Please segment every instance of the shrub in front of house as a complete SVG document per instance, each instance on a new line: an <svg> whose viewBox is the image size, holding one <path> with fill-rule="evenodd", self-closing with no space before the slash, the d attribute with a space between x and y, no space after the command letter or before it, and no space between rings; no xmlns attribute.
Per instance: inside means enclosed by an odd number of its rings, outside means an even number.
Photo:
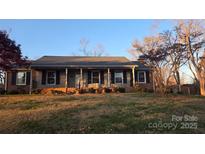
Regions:
<svg viewBox="0 0 205 154"><path fill-rule="evenodd" d="M111 87L111 92L116 93L117 91L117 87Z"/></svg>
<svg viewBox="0 0 205 154"><path fill-rule="evenodd" d="M89 88L88 91L88 93L95 93L97 91L93 88Z"/></svg>
<svg viewBox="0 0 205 154"><path fill-rule="evenodd" d="M121 93L125 93L125 88L123 87L118 87L117 91Z"/></svg>
<svg viewBox="0 0 205 154"><path fill-rule="evenodd" d="M81 89L76 89L75 94L81 94L86 93L86 89L80 88Z"/></svg>
<svg viewBox="0 0 205 154"><path fill-rule="evenodd" d="M7 92L7 94L13 95L16 94L29 94L27 93L29 92L24 89L18 89L16 90L12 90Z"/></svg>
<svg viewBox="0 0 205 154"><path fill-rule="evenodd" d="M97 88L96 90L95 88L95 93L98 94L102 93L102 89L101 88Z"/></svg>
<svg viewBox="0 0 205 154"><path fill-rule="evenodd" d="M108 93L112 92L111 88L107 88L105 86L102 90L102 93Z"/></svg>
<svg viewBox="0 0 205 154"><path fill-rule="evenodd" d="M35 89L37 90L33 90L32 93L35 94L41 94L41 90L43 89Z"/></svg>
<svg viewBox="0 0 205 154"><path fill-rule="evenodd" d="M89 93L94 93L99 94L108 93L112 92L112 89L110 88L104 87L100 87L102 88L96 88L98 89L92 88L90 88L86 91Z"/></svg>
<svg viewBox="0 0 205 154"><path fill-rule="evenodd" d="M6 93L11 95L15 94L19 94L19 91L17 90L12 90Z"/></svg>
<svg viewBox="0 0 205 154"><path fill-rule="evenodd" d="M66 94L65 90L63 90L60 88L42 88L40 89L36 89L32 91L33 94L37 94L50 95L65 95Z"/></svg>
<svg viewBox="0 0 205 154"><path fill-rule="evenodd" d="M6 91L2 88L0 88L0 92L1 96L2 94L6 94Z"/></svg>
<svg viewBox="0 0 205 154"><path fill-rule="evenodd" d="M133 92L146 92L148 90L144 87L142 87L138 85L136 85L133 90Z"/></svg>
<svg viewBox="0 0 205 154"><path fill-rule="evenodd" d="M146 92L153 93L155 91L152 89L147 88L145 91Z"/></svg>
<svg viewBox="0 0 205 154"><path fill-rule="evenodd" d="M115 92L125 93L125 88L123 87L112 87L111 90L112 92L117 93Z"/></svg>
<svg viewBox="0 0 205 154"><path fill-rule="evenodd" d="M138 85L136 85L136 86L130 89L129 88L129 92L137 93L138 92L144 93L145 92L153 93L155 91L153 89L149 87L145 87Z"/></svg>
<svg viewBox="0 0 205 154"><path fill-rule="evenodd" d="M56 95L65 95L66 93L62 91L56 90L51 90L51 94Z"/></svg>
<svg viewBox="0 0 205 154"><path fill-rule="evenodd" d="M78 94L91 93L96 94L111 93L111 92L115 93L120 92L118 93L123 93L125 92L125 88L123 87L114 87L110 88L104 87L100 87L102 88L96 88L98 89L92 88L83 88L71 90L69 90L68 88L67 93L63 90L62 89L62 88L57 89L56 87L55 89L49 88L37 89L32 91L33 94L38 94L53 95L57 95L74 94ZM18 94L20 92L16 91L12 93Z"/></svg>

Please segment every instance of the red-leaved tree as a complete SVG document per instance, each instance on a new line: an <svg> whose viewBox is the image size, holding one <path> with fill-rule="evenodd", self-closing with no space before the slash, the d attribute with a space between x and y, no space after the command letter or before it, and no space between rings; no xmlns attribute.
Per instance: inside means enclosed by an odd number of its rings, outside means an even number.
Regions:
<svg viewBox="0 0 205 154"><path fill-rule="evenodd" d="M2 81L4 77L3 72L4 72L11 69L11 68L25 65L26 66L30 65L29 64L28 60L27 62L27 57L25 57L22 55L20 45L15 43L15 41L10 39L8 33L5 31L1 31L0 29L0 78Z"/></svg>

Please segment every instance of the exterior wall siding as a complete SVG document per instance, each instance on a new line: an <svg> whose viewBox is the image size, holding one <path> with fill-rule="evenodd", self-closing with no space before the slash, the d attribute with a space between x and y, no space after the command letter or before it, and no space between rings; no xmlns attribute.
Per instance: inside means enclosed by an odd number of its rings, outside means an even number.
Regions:
<svg viewBox="0 0 205 154"><path fill-rule="evenodd" d="M136 86L137 86L148 89L149 90L153 90L153 76L152 71L149 71L149 83L142 83L136 82Z"/></svg>
<svg viewBox="0 0 205 154"><path fill-rule="evenodd" d="M55 88L65 87L65 79L66 79L65 75L65 71L60 71L60 84L56 85L49 85L47 84L43 85L42 82L42 71L40 70L33 70L33 80L35 80L37 87L36 85L36 89L46 88L57 87ZM88 84L88 74L87 70L83 70L83 87L92 87L92 86L97 88L99 85L97 84ZM118 87L120 86L125 87L129 87L130 85L131 77L129 71L130 73L130 70L126 70L127 79L127 83L121 84L111 84L111 87ZM103 87L107 87L108 85L108 75L107 70L103 70L104 72L104 84L102 84L99 86ZM74 72L75 78L80 78L80 71L76 69L77 70L68 71L68 76L69 78L72 72L72 76ZM79 83L76 79L75 86L75 88L77 88ZM72 80L68 80L68 87L70 86L69 81L71 82ZM110 79L111 77L111 72L110 74Z"/></svg>
<svg viewBox="0 0 205 154"><path fill-rule="evenodd" d="M8 92L17 91L25 93L29 93L29 89L30 85L15 85L17 84L13 85L12 82L12 71L8 71L7 74L7 90ZM24 70L27 71L29 70Z"/></svg>
<svg viewBox="0 0 205 154"><path fill-rule="evenodd" d="M42 70L33 69L32 72L32 78L33 82L32 87L33 90L37 89L50 88L65 88L65 84L66 76L65 69L60 70L60 83L55 85L42 84ZM107 69L103 69L104 73L104 84L93 83L89 84L88 83L88 71L87 69L83 69L83 82L82 80L83 86L81 87L91 87L95 88L102 87L108 87L108 71ZM76 78L77 77L81 78L80 77L80 69L68 69L68 88L72 85L76 87L74 88L78 88L79 83ZM27 92L29 92L29 85L24 85L26 86L21 85L21 86L16 85L12 85L12 73L10 72L8 72L8 91L19 90L24 90ZM130 88L132 85L132 70L130 69L126 69L127 83L119 84L112 83L111 82L110 87L121 87ZM136 82L136 85L139 86L149 89L152 89L153 87L152 78L152 74L150 71L149 75L150 81L149 83L140 83ZM123 69L110 69L110 83L111 81L111 70L114 71L122 71L123 73ZM75 77L75 80L69 80L71 76ZM54 70L52 69L53 72ZM47 70L50 71L51 71L51 70Z"/></svg>
<svg viewBox="0 0 205 154"><path fill-rule="evenodd" d="M55 87L56 88L65 87L65 81L66 77L65 75L65 71L62 71L61 69L60 74L60 84L50 85L46 83L47 84L42 84L42 70L33 70L33 79L36 84L36 88L32 88L34 89L49 88ZM54 70L46 70L49 71L56 71Z"/></svg>

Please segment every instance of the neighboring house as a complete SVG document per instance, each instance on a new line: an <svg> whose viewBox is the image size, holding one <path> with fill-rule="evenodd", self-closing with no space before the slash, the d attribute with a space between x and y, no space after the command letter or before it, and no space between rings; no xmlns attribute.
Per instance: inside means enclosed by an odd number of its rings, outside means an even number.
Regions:
<svg viewBox="0 0 205 154"><path fill-rule="evenodd" d="M129 88L134 86L132 85L139 85L147 88L152 89L152 76L151 69L144 64L140 61L131 61L124 57L98 57L76 56L44 56L34 61L32 61L29 69L17 68L7 72L7 91L18 90L23 90L27 92L37 89L48 88L83 88L90 87L94 88L105 87L122 87Z"/></svg>

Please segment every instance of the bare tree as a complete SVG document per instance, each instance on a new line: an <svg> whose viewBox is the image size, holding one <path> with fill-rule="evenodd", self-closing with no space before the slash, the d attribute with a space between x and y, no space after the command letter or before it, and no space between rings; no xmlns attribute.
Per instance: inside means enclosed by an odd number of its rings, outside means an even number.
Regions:
<svg viewBox="0 0 205 154"><path fill-rule="evenodd" d="M145 38L143 43L141 45L137 40L133 45L134 48L129 51L134 57L138 57L136 55L142 54L146 56L148 62L154 69L154 78L156 85L160 90L160 92L163 92L169 82L171 77L173 76L178 86L178 90L180 93L181 89L180 68L187 63L195 79L199 83L200 91L201 95L205 95L205 81L204 77L205 71L204 66L202 62L201 56L204 51L205 43L205 30L204 26L200 20L183 20L178 22L174 29L169 30L153 37L149 37ZM168 73L166 69L169 69Z"/></svg>
<svg viewBox="0 0 205 154"><path fill-rule="evenodd" d="M150 64L150 66L154 68L154 77L156 89L158 88L161 93L162 93L166 92L167 88L171 85L176 82L178 86L178 91L181 92L180 70L180 69L187 61L185 52L186 46L179 41L178 36L176 32L176 29L172 29L156 35L157 36L147 37L145 38L143 44L141 44L137 41L136 40L133 44L134 49L129 50L129 53L136 58L138 55L143 54L147 59L148 64ZM174 78L175 82L172 82Z"/></svg>
<svg viewBox="0 0 205 154"><path fill-rule="evenodd" d="M200 89L200 94L204 96L205 96L205 84L204 73L203 64L202 66L200 62L201 62L199 57L201 57L204 51L205 43L205 31L202 21L198 20L182 20L184 21L179 21L177 27L177 33L180 39L180 41L186 45L186 54L188 61L188 65L196 80L198 81Z"/></svg>
<svg viewBox="0 0 205 154"><path fill-rule="evenodd" d="M80 41L80 47L79 51L85 56L97 56L95 57L99 56L103 56L105 53L105 49L103 45L102 44L98 44L93 48L89 48L89 45L90 41L88 39L84 38L83 37Z"/></svg>
<svg viewBox="0 0 205 154"><path fill-rule="evenodd" d="M91 50L89 48L88 50L89 40L85 38L82 38L80 41L80 49L79 49L82 54L86 56L89 56L91 54Z"/></svg>
<svg viewBox="0 0 205 154"><path fill-rule="evenodd" d="M131 45L134 47L135 51L131 49L131 53L135 56L136 56L139 54L144 55L145 58L148 65L153 68L153 72L155 88L157 92L164 93L167 91L167 85L168 87L170 82L169 82L172 75L172 69L171 69L169 64L166 60L167 55L166 48L166 47L163 41L163 37L161 37L160 35L149 37L144 38L144 39L143 43L136 41Z"/></svg>
<svg viewBox="0 0 205 154"><path fill-rule="evenodd" d="M93 50L93 56L101 56L105 54L105 50L103 45L101 44L97 44Z"/></svg>
<svg viewBox="0 0 205 154"><path fill-rule="evenodd" d="M166 49L167 55L167 56L165 59L166 61L170 66L171 71L178 87L178 92L181 92L181 87L180 72L180 68L184 65L185 65L187 61L185 52L186 48L186 46L179 41L178 36L176 32L176 28L172 29L174 30L169 30L162 33L161 34Z"/></svg>
<svg viewBox="0 0 205 154"><path fill-rule="evenodd" d="M199 83L201 84L200 87L201 94L204 90L205 92L205 50L202 57L200 57L199 67L200 67L201 82Z"/></svg>

